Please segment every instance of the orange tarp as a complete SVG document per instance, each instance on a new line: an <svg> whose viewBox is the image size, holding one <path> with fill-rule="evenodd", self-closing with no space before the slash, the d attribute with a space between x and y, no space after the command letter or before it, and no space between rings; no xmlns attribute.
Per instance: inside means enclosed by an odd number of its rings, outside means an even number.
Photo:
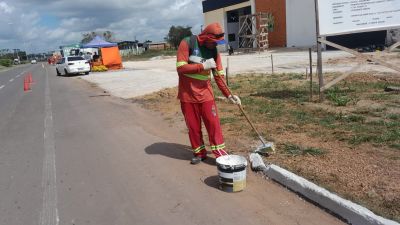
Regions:
<svg viewBox="0 0 400 225"><path fill-rule="evenodd" d="M101 52L103 65L104 65L109 69L119 69L123 68L122 64L122 60L120 55L118 47L117 46L115 47L101 48Z"/></svg>

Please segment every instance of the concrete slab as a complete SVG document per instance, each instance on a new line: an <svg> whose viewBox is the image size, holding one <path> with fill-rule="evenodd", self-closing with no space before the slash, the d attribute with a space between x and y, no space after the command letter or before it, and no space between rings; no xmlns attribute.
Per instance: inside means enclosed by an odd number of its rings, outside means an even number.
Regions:
<svg viewBox="0 0 400 225"><path fill-rule="evenodd" d="M81 78L99 86L114 95L125 99L139 96L158 91L164 88L176 87L178 83L178 77L176 71L176 57L156 57L152 60L142 61L131 61L123 63L125 69L120 71L113 71L98 73L92 73L88 76L84 76ZM225 69L229 57L229 76L234 76L238 74L251 73L271 73L272 69L271 64L271 54L274 61L274 73L305 73L307 68L309 68L309 54L307 50L287 49L278 49L260 53L231 55L231 57L222 52L222 62ZM333 64L324 64L324 72L344 72L348 71L358 63L352 62L345 59L343 63ZM329 60L353 57L350 54L342 51L328 51L323 53L323 59L325 62ZM390 72L391 70L380 66L364 64L359 72L368 71ZM314 68L315 72L316 57L316 53L312 52Z"/></svg>
<svg viewBox="0 0 400 225"><path fill-rule="evenodd" d="M176 72L166 71L161 71L157 69L150 69L144 70L140 69L132 70L125 69L120 71L114 71L102 73L92 73L88 76L84 76L81 78L97 85L101 88L109 92L111 95L125 99L127 99L147 94L161 90L165 88L174 87L178 84L178 77Z"/></svg>

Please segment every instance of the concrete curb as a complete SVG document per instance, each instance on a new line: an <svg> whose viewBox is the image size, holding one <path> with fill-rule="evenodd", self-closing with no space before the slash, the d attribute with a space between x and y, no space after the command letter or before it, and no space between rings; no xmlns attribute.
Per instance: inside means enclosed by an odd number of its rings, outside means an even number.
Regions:
<svg viewBox="0 0 400 225"><path fill-rule="evenodd" d="M314 202L336 214L346 220L349 224L356 225L400 225L400 224L395 221L389 220L379 216L364 207L342 198L317 185L278 166L272 164L266 166L263 161L260 155L253 153L249 156L251 164L253 170L257 171L261 171L269 178L285 186L291 190L299 193Z"/></svg>

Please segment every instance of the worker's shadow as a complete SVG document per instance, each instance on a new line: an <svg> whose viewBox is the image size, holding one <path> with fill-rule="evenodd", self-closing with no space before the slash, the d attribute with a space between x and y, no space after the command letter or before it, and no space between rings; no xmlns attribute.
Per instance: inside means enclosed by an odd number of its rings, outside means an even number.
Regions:
<svg viewBox="0 0 400 225"><path fill-rule="evenodd" d="M173 143L159 142L161 143L155 143L145 148L145 152L150 155L157 154L157 155L161 155L172 158L181 160L185 160L189 162L192 157L193 157L193 153L190 147L191 146L189 146ZM216 165L215 159L210 157L209 157L202 163L205 163L211 165Z"/></svg>

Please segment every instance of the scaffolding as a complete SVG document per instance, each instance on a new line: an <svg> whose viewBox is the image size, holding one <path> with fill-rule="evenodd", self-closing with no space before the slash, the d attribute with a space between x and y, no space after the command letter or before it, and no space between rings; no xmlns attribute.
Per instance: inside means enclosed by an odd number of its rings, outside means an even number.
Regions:
<svg viewBox="0 0 400 225"><path fill-rule="evenodd" d="M238 32L239 39L239 50L248 51L255 51L253 50L263 51L269 48L268 33L272 31L274 26L274 19L271 13L264 13L260 12L260 13L249 15L239 16L239 34Z"/></svg>

